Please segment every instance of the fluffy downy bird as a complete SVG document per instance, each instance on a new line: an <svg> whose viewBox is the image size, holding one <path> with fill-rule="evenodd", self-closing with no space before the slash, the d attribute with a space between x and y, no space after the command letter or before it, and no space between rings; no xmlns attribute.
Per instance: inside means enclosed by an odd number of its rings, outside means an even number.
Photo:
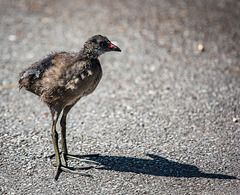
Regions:
<svg viewBox="0 0 240 195"><path fill-rule="evenodd" d="M66 138L66 119L67 115L73 106L83 97L88 95L94 91L101 79L102 75L102 69L98 57L106 52L115 51L122 51L118 47L109 41L107 37L99 35L95 35L87 40L80 52L76 53L70 53L66 52L54 53L44 59L37 62L20 73L19 85L20 89L22 88L35 94L49 107L52 118L52 138L55 154L57 164L57 168L55 177L56 181L62 171L66 172L75 173L87 176L90 176L88 174L79 172L73 168L68 166L67 161L69 159L74 159L79 158L81 161L89 163L98 164L94 161L83 159L78 155L69 154L67 149ZM59 151L58 140L58 134L56 130L56 124L61 113L62 111L62 116L60 122L61 130L61 144L62 152Z"/></svg>

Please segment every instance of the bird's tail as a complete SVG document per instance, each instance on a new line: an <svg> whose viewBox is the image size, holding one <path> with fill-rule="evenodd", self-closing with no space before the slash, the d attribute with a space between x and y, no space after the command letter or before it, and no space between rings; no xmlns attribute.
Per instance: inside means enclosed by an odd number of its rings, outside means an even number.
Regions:
<svg viewBox="0 0 240 195"><path fill-rule="evenodd" d="M23 87L27 90L29 87L27 86L29 86L31 82L29 81L36 75L36 71L32 69L26 69L28 70L24 70L19 74L20 78L18 84L19 82L19 89L20 91Z"/></svg>

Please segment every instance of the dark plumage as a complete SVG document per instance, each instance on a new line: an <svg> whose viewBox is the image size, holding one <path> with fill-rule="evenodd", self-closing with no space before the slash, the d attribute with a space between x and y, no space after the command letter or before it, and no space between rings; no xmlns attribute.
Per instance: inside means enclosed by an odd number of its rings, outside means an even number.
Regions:
<svg viewBox="0 0 240 195"><path fill-rule="evenodd" d="M90 38L84 45L83 49L78 53L71 53L63 52L50 54L48 57L35 63L31 66L20 73L19 85L20 89L23 88L39 96L43 102L47 104L51 112L52 118L52 137L57 163L57 170L55 179L57 179L61 171L64 171L81 174L78 172L74 171L68 167L66 159L75 156L68 154L66 142L66 117L71 108L83 97L93 92L97 86L102 76L102 71L100 63L97 58L102 54L109 51L121 51L118 47L113 44L105 37L100 35L97 35ZM62 152L59 154L58 141L58 134L56 130L56 125L59 115L63 111L62 117L60 122L61 128L61 138ZM60 155L62 154L62 160L61 162ZM86 160L84 161L91 162Z"/></svg>

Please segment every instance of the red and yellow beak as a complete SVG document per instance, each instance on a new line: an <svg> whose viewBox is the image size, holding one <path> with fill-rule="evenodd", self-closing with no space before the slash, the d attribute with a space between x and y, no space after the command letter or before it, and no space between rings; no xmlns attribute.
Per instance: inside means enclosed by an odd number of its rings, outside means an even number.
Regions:
<svg viewBox="0 0 240 195"><path fill-rule="evenodd" d="M109 52L110 51L117 51L121 52L121 49L115 45L111 43L108 45Z"/></svg>

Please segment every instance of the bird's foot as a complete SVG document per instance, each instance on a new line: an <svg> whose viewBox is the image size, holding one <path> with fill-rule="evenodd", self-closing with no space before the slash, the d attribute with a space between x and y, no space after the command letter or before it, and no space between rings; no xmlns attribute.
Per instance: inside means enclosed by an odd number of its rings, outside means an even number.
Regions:
<svg viewBox="0 0 240 195"><path fill-rule="evenodd" d="M102 165L98 162L92 160L86 159L83 158L92 157L96 157L100 155L98 154L89 154L83 155L67 154L61 153L62 159L64 164L67 165L67 160L69 159L73 160L77 160L81 162L85 162L84 163L95 165L94 166L82 167L79 169L84 169L93 168L97 166L98 166Z"/></svg>
<svg viewBox="0 0 240 195"><path fill-rule="evenodd" d="M100 155L98 154L87 154L83 155L73 154L68 154L70 153L64 155L68 157L67 158L71 159L71 157L75 158L80 159L91 157L97 157ZM56 155L54 154L47 156L44 158L50 158L51 159ZM63 153L64 152L60 152L61 156Z"/></svg>
<svg viewBox="0 0 240 195"><path fill-rule="evenodd" d="M57 180L59 176L62 171L66 172L80 175L85 176L91 177L92 176L86 173L78 172L78 170L85 170L93 168L97 168L97 169L102 167L100 163L92 160L87 159L85 158L97 157L100 155L98 154L88 154L84 155L66 154L62 152L60 153L61 157L61 162L63 162L59 165L56 165L56 164L53 166L57 166L55 180ZM67 160L76 160L87 164L90 166L72 167L68 166ZM55 155L54 153L53 155L47 156L47 158L51 158L52 159Z"/></svg>
<svg viewBox="0 0 240 195"><path fill-rule="evenodd" d="M61 172L63 172L61 171L70 173L74 174L77 174L83 176L92 177L92 175L86 173L78 172L77 170L82 168L77 168L65 166L61 164L59 165L57 165L56 173L55 178L56 182L57 181L59 177Z"/></svg>
<svg viewBox="0 0 240 195"><path fill-rule="evenodd" d="M83 155L73 154L66 154L62 152L60 152L60 153L62 160L63 163L66 167L67 165L67 160L71 159L72 160L77 160L81 162L84 162L88 164L92 164L97 166L98 164L98 166L102 165L98 162L91 160L87 159L83 159L85 158L98 157L100 155L98 154L87 154ZM53 154L48 156L45 158L49 158L52 159L55 155L56 154ZM86 168L82 168L80 169L84 169ZM88 166L87 169L89 168Z"/></svg>

